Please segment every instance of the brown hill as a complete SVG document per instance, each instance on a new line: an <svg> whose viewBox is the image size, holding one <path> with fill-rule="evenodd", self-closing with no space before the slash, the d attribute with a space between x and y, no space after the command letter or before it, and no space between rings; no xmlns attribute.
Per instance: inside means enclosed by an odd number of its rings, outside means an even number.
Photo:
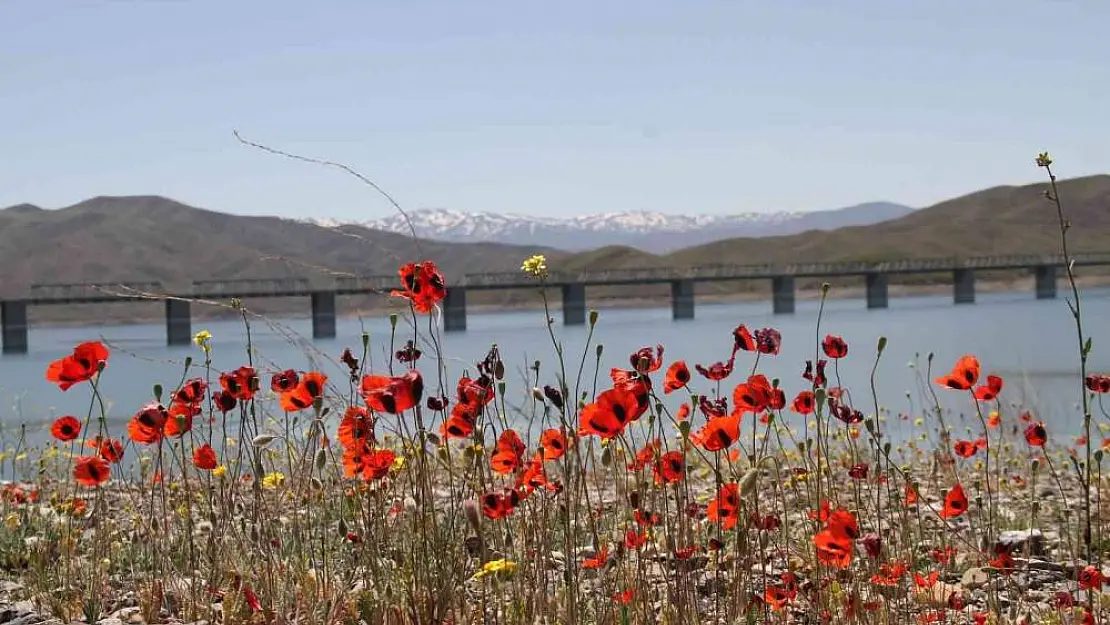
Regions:
<svg viewBox="0 0 1110 625"><path fill-rule="evenodd" d="M327 228L282 218L238 216L200 209L159 196L97 197L66 208L45 211L25 204L0 211L0 263L4 278L0 282L0 298L26 297L31 284L125 281L159 281L168 289L186 293L194 280L285 277L303 277L313 281L326 280L336 274L393 275L400 263L421 259L435 260L449 279L472 272L517 270L522 259L539 252L558 259L560 253L535 247L494 244L456 244L412 239L406 236L354 226ZM161 313L156 304L134 304L125 306L39 307L31 309L35 319L50 320L88 319L119 320L157 319ZM261 313L305 312L301 301L262 300L248 304ZM368 296L353 304L360 308L384 303ZM199 310L200 316L221 312Z"/></svg>
<svg viewBox="0 0 1110 625"><path fill-rule="evenodd" d="M1056 209L1044 196L1047 182L1021 186L999 186L948 200L897 219L868 226L843 228L826 232L813 231L784 237L730 239L679 251L664 257L665 264L684 266L712 263L780 263L814 261L884 260L888 259L1009 254L1055 253L1059 251L1059 233ZM1068 237L1075 251L1106 251L1110 244L1110 175L1097 175L1060 181L1058 185L1067 216L1073 225Z"/></svg>
<svg viewBox="0 0 1110 625"><path fill-rule="evenodd" d="M19 297L34 283L60 283L156 280L169 287L187 288L194 280L296 276L312 279L329 277L332 272L371 275L393 274L399 263L424 258L435 260L449 276L470 272L503 271L518 269L521 259L544 249L496 244L457 244L413 240L406 236L353 226L332 229L281 218L238 216L200 209L160 197L98 197L60 210L27 210L23 205L0 211L0 262L6 278L0 283L0 297Z"/></svg>

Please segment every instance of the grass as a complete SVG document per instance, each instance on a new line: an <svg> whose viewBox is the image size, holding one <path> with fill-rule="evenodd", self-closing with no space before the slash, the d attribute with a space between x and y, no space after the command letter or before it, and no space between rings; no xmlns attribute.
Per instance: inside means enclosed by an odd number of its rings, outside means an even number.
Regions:
<svg viewBox="0 0 1110 625"><path fill-rule="evenodd" d="M20 443L4 453L0 469L16 479L0 487L0 561L9 600L31 601L37 610L68 622L117 616L126 621L238 623L1046 623L1101 622L1110 609L1102 594L1101 566L1108 544L1099 433L1110 430L1110 418L1085 385L1085 369L1076 380L1087 418L1086 441L1065 441L1006 398L1006 388L988 376L1007 363L935 363L930 355L917 364L919 414L890 414L874 387L843 388L839 380L844 366L881 372L885 343L840 347L820 316L810 337L736 328L733 356L712 380L667 359L651 345L629 356L626 369L603 370L596 313L590 314L590 338L582 353L568 353L549 320L550 359L535 362L515 381L497 348L463 368L441 350L439 274L430 263L421 263L407 286L408 316L393 316L389 362L371 362L368 335L337 358L351 375L324 381L312 373L263 369L248 338L239 371L215 371L210 339L198 334L196 354L176 380L160 382L124 432L110 430L98 384L112 374L111 355L92 344L62 355L47 376L89 397L80 432L31 449ZM779 340L811 342L827 376L766 381L759 365L777 357ZM940 407L941 392L965 395L971 418L962 430ZM535 260L526 265L550 321L546 267ZM1089 353L1076 289L1072 294L1081 366ZM660 398L677 393L686 400L682 413L669 413ZM1063 245L1069 240L1064 207L1055 192ZM913 437L895 439L896 420L912 424ZM248 333L256 317L235 302ZM424 350L419 357L405 346L410 339ZM119 440L123 457L102 443ZM1020 540L1032 528L1042 539Z"/></svg>

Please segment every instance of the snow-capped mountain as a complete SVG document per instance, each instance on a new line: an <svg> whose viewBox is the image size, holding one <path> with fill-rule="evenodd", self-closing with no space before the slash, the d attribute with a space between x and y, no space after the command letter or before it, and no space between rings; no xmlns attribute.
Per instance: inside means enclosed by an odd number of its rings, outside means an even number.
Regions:
<svg viewBox="0 0 1110 625"><path fill-rule="evenodd" d="M680 215L643 211L612 212L561 218L537 217L511 213L467 212L444 209L424 209L407 212L418 237L453 242L480 242L485 241L544 246L572 251L578 251L613 245L625 245L659 253L733 237L756 237L791 234L814 229L825 230L854 225L866 225L904 216L915 209L890 202L874 202L835 210L807 212L744 213L729 215ZM400 214L382 219L362 222L357 225L404 234L411 234L410 226ZM326 227L341 225L336 220L310 219L312 223Z"/></svg>

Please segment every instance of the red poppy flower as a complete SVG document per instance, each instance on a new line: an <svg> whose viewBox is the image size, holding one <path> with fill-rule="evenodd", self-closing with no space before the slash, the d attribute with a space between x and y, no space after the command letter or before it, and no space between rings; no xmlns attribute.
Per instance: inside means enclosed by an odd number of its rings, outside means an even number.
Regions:
<svg viewBox="0 0 1110 625"><path fill-rule="evenodd" d="M1000 376L994 375L987 375L987 384L976 388L974 392L976 399L982 401L988 401L996 399L1000 393L1003 387L1003 380Z"/></svg>
<svg viewBox="0 0 1110 625"><path fill-rule="evenodd" d="M1078 582L1080 590L1092 590L1099 591L1105 580L1099 568L1093 565L1089 565L1080 571L1078 577Z"/></svg>
<svg viewBox="0 0 1110 625"><path fill-rule="evenodd" d="M432 261L426 261L418 263L409 263L401 266L398 272L403 290L393 290L391 295L408 299L417 312L425 314L430 313L435 306L446 297L447 291L444 278Z"/></svg>
<svg viewBox="0 0 1110 625"><path fill-rule="evenodd" d="M95 450L98 455L108 462L114 464L118 463L122 460L123 452L123 445L119 440L99 436L87 442L88 447Z"/></svg>
<svg viewBox="0 0 1110 625"><path fill-rule="evenodd" d="M374 430L375 420L364 407L357 406L350 406L346 410L337 430L337 437L341 445L345 448L352 448L364 443L375 443Z"/></svg>
<svg viewBox="0 0 1110 625"><path fill-rule="evenodd" d="M320 372L310 371L301 376L296 386L290 391L285 392L280 395L280 401L282 408L285 412L296 412L313 406L316 400L322 396L326 386L327 376Z"/></svg>
<svg viewBox="0 0 1110 625"><path fill-rule="evenodd" d="M81 422L75 416L63 416L54 421L51 427L51 435L56 439L60 441L66 442L74 440L79 436L82 428Z"/></svg>
<svg viewBox="0 0 1110 625"><path fill-rule="evenodd" d="M740 415L735 413L734 414L711 419L700 431L691 436L691 441L695 444L708 451L719 451L725 449L739 439Z"/></svg>
<svg viewBox="0 0 1110 625"><path fill-rule="evenodd" d="M655 484L666 484L679 482L685 477L685 459L682 453L678 451L670 451L663 454L653 466L653 476Z"/></svg>
<svg viewBox="0 0 1110 625"><path fill-rule="evenodd" d="M959 359L950 374L934 379L937 384L944 387L957 390L969 390L977 383L980 373L980 364L977 358L972 355L965 355Z"/></svg>
<svg viewBox="0 0 1110 625"><path fill-rule="evenodd" d="M773 389L765 376L759 374L749 377L747 382L736 386L733 393L734 412L738 414L749 412L755 413L767 409L772 399Z"/></svg>
<svg viewBox="0 0 1110 625"><path fill-rule="evenodd" d="M193 455L193 462L194 466L201 470L210 471L214 470L218 465L217 455L211 445L205 443L195 449Z"/></svg>
<svg viewBox="0 0 1110 625"><path fill-rule="evenodd" d="M243 366L231 372L226 372L221 374L219 379L222 389L237 399L244 402L252 399L259 384L257 374L253 368L248 366Z"/></svg>
<svg viewBox="0 0 1110 625"><path fill-rule="evenodd" d="M745 325L742 324L733 330L734 342L734 349L738 349L746 351L755 351L757 347L752 335Z"/></svg>
<svg viewBox="0 0 1110 625"><path fill-rule="evenodd" d="M808 360L806 362L805 369L802 375L803 379L810 381L817 387L824 387L827 383L827 378L825 374L826 361L822 359L818 360L815 373L812 361Z"/></svg>
<svg viewBox="0 0 1110 625"><path fill-rule="evenodd" d="M630 357L630 362L633 370L643 375L656 371L662 366L662 357L664 349L662 345L655 346L654 354L651 347L643 347L635 352Z"/></svg>
<svg viewBox="0 0 1110 625"><path fill-rule="evenodd" d="M808 415L814 412L815 404L815 397L811 391L801 391L792 402L792 410L797 413L804 415Z"/></svg>
<svg viewBox="0 0 1110 625"><path fill-rule="evenodd" d="M199 406L177 404L173 404L169 409L167 418L164 423L163 432L165 436L177 438L191 430L193 419L196 415L200 414L201 410Z"/></svg>
<svg viewBox="0 0 1110 625"><path fill-rule="evenodd" d="M757 351L763 354L774 355L779 353L781 345L781 335L779 331L771 328L764 328L755 332L755 341Z"/></svg>
<svg viewBox="0 0 1110 625"><path fill-rule="evenodd" d="M190 404L197 404L203 401L204 395L207 388L207 383L202 378L195 378L187 381L174 394L172 400L175 403Z"/></svg>
<svg viewBox="0 0 1110 625"><path fill-rule="evenodd" d="M441 433L446 439L455 438L464 438L471 435L475 429L477 418L477 413L475 408L463 403L457 403L452 409L450 416L441 426Z"/></svg>
<svg viewBox="0 0 1110 625"><path fill-rule="evenodd" d="M415 344L411 338L406 343L405 347L395 352L395 357L398 362L405 364L409 364L417 362L421 357L423 353ZM357 366L352 368L357 369Z"/></svg>
<svg viewBox="0 0 1110 625"><path fill-rule="evenodd" d="M768 409L777 411L784 409L786 405L786 399L784 391L780 388L772 388L771 391L770 400L768 404Z"/></svg>
<svg viewBox="0 0 1110 625"><path fill-rule="evenodd" d="M586 558L582 563L582 569L600 569L606 564L609 558L609 551L608 546L604 546L592 557Z"/></svg>
<svg viewBox="0 0 1110 625"><path fill-rule="evenodd" d="M292 369L287 370L274 374L271 379L271 389L276 393L282 393L291 391L296 387L299 382L299 377L296 371Z"/></svg>
<svg viewBox="0 0 1110 625"><path fill-rule="evenodd" d="M523 464L523 455L526 449L524 444L518 433L511 429L506 429L500 436L497 442L495 451L490 459L491 467L494 471L500 474L510 474L520 469Z"/></svg>
<svg viewBox="0 0 1110 625"><path fill-rule="evenodd" d="M664 385L664 393L669 394L686 386L691 381L691 375L686 363L683 359L673 363L667 370Z"/></svg>
<svg viewBox="0 0 1110 625"><path fill-rule="evenodd" d="M957 455L965 458L970 457L976 454L978 450L978 446L974 442L963 440L958 440L954 445L954 450Z"/></svg>
<svg viewBox="0 0 1110 625"><path fill-rule="evenodd" d="M1038 422L1028 426L1025 430L1024 435L1027 442L1030 446L1039 447L1043 447L1047 441L1047 431L1043 422Z"/></svg>
<svg viewBox="0 0 1110 625"><path fill-rule="evenodd" d="M53 361L46 370L46 379L51 382L56 383L63 392L79 382L91 380L107 362L109 357L109 351L102 343L94 341L79 344L74 349L72 354L63 358Z"/></svg>
<svg viewBox="0 0 1110 625"><path fill-rule="evenodd" d="M489 376L482 375L474 379L464 376L459 379L456 390L458 402L478 410L488 404L494 399L495 395L493 380Z"/></svg>
<svg viewBox="0 0 1110 625"><path fill-rule="evenodd" d="M825 337L822 343L822 349L826 356L832 359L837 359L844 358L848 352L848 344L842 337L829 334Z"/></svg>
<svg viewBox="0 0 1110 625"><path fill-rule="evenodd" d="M728 483L721 487L716 498L709 503L706 512L707 516L710 520L721 524L722 529L727 530L732 528L737 524L740 504L739 493L739 486L735 483Z"/></svg>
<svg viewBox="0 0 1110 625"><path fill-rule="evenodd" d="M837 568L847 568L851 563L853 552L853 541L847 537L836 533L827 528L815 534L814 539L818 560L824 565Z"/></svg>
<svg viewBox="0 0 1110 625"><path fill-rule="evenodd" d="M83 456L76 459L74 471L74 477L80 485L92 487L98 486L108 480L110 476L110 466L104 459L97 456Z"/></svg>
<svg viewBox="0 0 1110 625"><path fill-rule="evenodd" d="M685 420L689 417L691 410L689 403L683 403L679 408L675 416L676 420L681 421Z"/></svg>
<svg viewBox="0 0 1110 625"><path fill-rule="evenodd" d="M848 474L853 479L860 480L868 478L869 466L867 463L861 463L852 466L849 470Z"/></svg>
<svg viewBox="0 0 1110 625"><path fill-rule="evenodd" d="M626 425L633 420L639 409L637 397L631 392L615 388L603 392L598 397L596 402L587 405L581 410L579 436L597 435L604 439L610 439L621 433Z"/></svg>
<svg viewBox="0 0 1110 625"><path fill-rule="evenodd" d="M927 576L923 576L919 573L915 572L913 576L915 586L919 588L930 588L934 587L939 578L939 571L932 571Z"/></svg>
<svg viewBox="0 0 1110 625"><path fill-rule="evenodd" d="M632 393L636 400L638 406L629 421L635 421L648 411L652 385L649 377L630 371L614 368L610 373L614 388L626 392Z"/></svg>
<svg viewBox="0 0 1110 625"><path fill-rule="evenodd" d="M552 428L546 430L541 434L540 441L540 445L543 451L543 460L554 460L561 457L565 454L567 446L566 434L561 429Z"/></svg>
<svg viewBox="0 0 1110 625"><path fill-rule="evenodd" d="M483 514L487 517L495 520L505 518L511 515L520 501L520 494L514 489L507 489L502 493L492 492L484 494L480 501L480 507Z"/></svg>
<svg viewBox="0 0 1110 625"><path fill-rule="evenodd" d="M217 391L212 393L212 400L214 405L220 412L225 414L235 408L238 400L232 395L226 391Z"/></svg>
<svg viewBox="0 0 1110 625"><path fill-rule="evenodd" d="M725 379L732 373L735 361L736 348L734 348L732 354L727 362L718 362L711 365L708 368L700 364L696 364L695 367L699 374L711 381L720 381Z"/></svg>
<svg viewBox="0 0 1110 625"><path fill-rule="evenodd" d="M642 470L651 463L654 459L661 446L661 442L657 439L649 442L637 452L632 461L628 466L628 470L633 472Z"/></svg>
<svg viewBox="0 0 1110 625"><path fill-rule="evenodd" d="M360 388L362 394L369 408L381 412L386 412L392 414L400 414L416 406L421 400L424 388L422 376L418 370L412 369L400 376L394 377L371 375L363 377Z"/></svg>
<svg viewBox="0 0 1110 625"><path fill-rule="evenodd" d="M955 518L960 516L968 510L968 500L961 484L958 483L945 495L943 507L939 515L944 518Z"/></svg>
<svg viewBox="0 0 1110 625"><path fill-rule="evenodd" d="M156 403L152 403L143 407L130 421L128 425L128 436L133 442L141 444L154 444L162 439L166 422L169 417L169 413L163 405Z"/></svg>
<svg viewBox="0 0 1110 625"><path fill-rule="evenodd" d="M1088 374L1085 379L1085 385L1087 389L1094 393L1098 393L1102 394L1106 393L1110 393L1110 375L1102 374Z"/></svg>
<svg viewBox="0 0 1110 625"><path fill-rule="evenodd" d="M548 480L544 466L543 452L537 452L524 466L517 478L514 485L516 489L521 490L526 494L531 494L536 488L543 487L549 490L557 491L562 487L557 483L552 483Z"/></svg>
<svg viewBox="0 0 1110 625"><path fill-rule="evenodd" d="M357 448L346 450L343 458L345 474L349 477L360 476L367 482L381 479L387 476L396 459L396 454L392 450L372 448L366 442Z"/></svg>

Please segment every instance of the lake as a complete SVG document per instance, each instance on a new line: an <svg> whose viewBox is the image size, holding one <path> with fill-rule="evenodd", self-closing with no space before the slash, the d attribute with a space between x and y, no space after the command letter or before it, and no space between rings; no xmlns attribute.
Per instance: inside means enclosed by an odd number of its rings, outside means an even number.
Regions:
<svg viewBox="0 0 1110 625"><path fill-rule="evenodd" d="M1078 435L1080 419L1077 347L1074 326L1064 298L1039 301L1024 293L979 293L977 304L954 306L949 296L891 298L889 310L868 310L860 299L827 301L820 334L841 334L850 344L849 356L840 362L839 375L861 411L873 412L868 382L879 336L889 338L877 378L880 405L894 413L921 414L919 375L928 352L935 352L934 376L947 371L960 355L971 352L981 359L985 371L1000 374L1007 380L1002 399L1034 409L1060 437ZM195 358L190 377L203 375L202 354L195 346L167 348L162 324L120 326L36 328L30 332L30 353L0 357L0 421L5 445L12 443L13 427L25 422L34 440L43 440L46 425L60 414L86 415L90 399L89 385L81 384L64 393L43 378L47 363L68 353L78 341L100 339L110 345L111 359L101 382L115 436L123 434L120 425L152 397L152 385L160 383L170 392L182 378L186 357ZM783 334L782 353L760 360L760 372L780 379L789 399L809 384L800 377L805 360L814 358L818 301L799 301L794 315L772 315L769 302L698 305L696 320L672 321L670 309L603 309L594 336L604 345L602 383L610 366L629 367L629 354L643 346L664 344L666 365L680 357L692 365L727 359L732 343L731 330L740 322L752 329L774 327ZM509 404L526 402L530 389L521 376L534 360L543 360L544 383L556 384L557 364L541 312L470 314L468 332L444 335L449 390L460 374L484 356L493 343L497 343L506 362ZM344 374L336 361L345 346L359 355L363 328L370 333L373 371L384 371L390 336L388 318L340 320L336 339L297 343L312 332L309 318L252 323L256 367L265 372L264 387L273 370L319 368L342 385ZM1083 294L1087 331L1094 338L1091 371L1110 370L1110 289L1090 289ZM246 331L240 322L194 323L194 329L211 331L214 367L227 370L246 364ZM557 321L555 331L566 346L568 375L573 379L589 330L586 326L567 328ZM958 412L975 412L966 395L937 389L944 406ZM752 366L754 356L742 352L726 389L743 380ZM431 345L424 344L425 357L420 361L430 390L436 385ZM694 373L698 390L710 390L710 385ZM673 393L667 400L675 408L684 393ZM412 335L401 320L398 336ZM586 364L593 366L592 348ZM831 385L836 381L830 364ZM583 377L591 380L592 368Z"/></svg>

